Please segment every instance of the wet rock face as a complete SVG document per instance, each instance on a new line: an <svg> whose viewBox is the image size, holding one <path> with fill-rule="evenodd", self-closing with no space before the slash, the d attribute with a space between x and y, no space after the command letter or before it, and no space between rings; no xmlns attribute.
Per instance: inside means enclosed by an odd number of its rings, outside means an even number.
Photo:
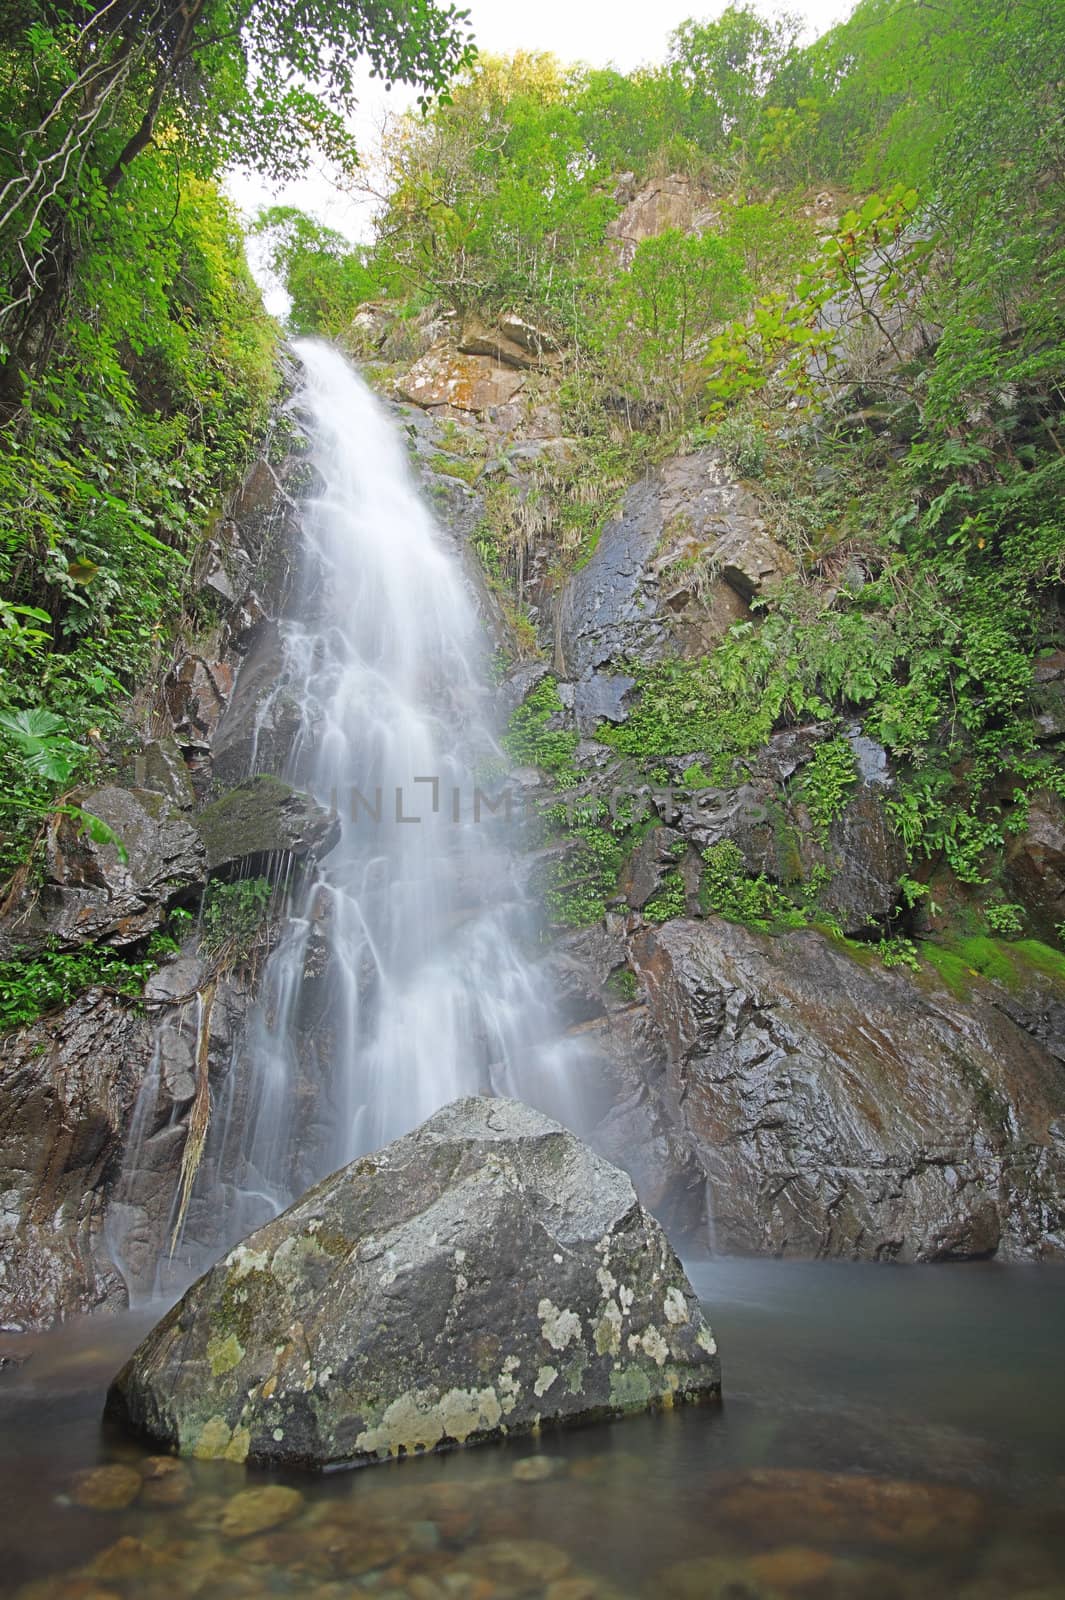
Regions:
<svg viewBox="0 0 1065 1600"><path fill-rule="evenodd" d="M679 919L633 938L632 958L669 1057L665 1101L672 1106L708 1183L713 1241L723 1252L858 1256L902 1260L945 1260L995 1254L1016 1258L1065 1255L1065 1084L1058 1061L1000 1007L992 990L958 999L938 984L861 961L815 932L772 938L715 918L699 923Z"/></svg>
<svg viewBox="0 0 1065 1600"><path fill-rule="evenodd" d="M235 784L254 772L280 773L285 768L300 726L300 707L287 691L289 668L282 632L276 620L267 620L256 629L227 704L209 743L213 775L219 782Z"/></svg>
<svg viewBox="0 0 1065 1600"><path fill-rule="evenodd" d="M115 843L97 843L69 817L59 817L46 842L44 883L27 891L0 926L0 958L36 952L50 944L66 950L101 941L119 947L137 943L164 924L170 907L201 892L211 872L227 873L280 852L302 857L324 854L336 842L340 822L307 796L274 778L259 777L226 793L197 815L182 813L157 790L109 786L75 795L75 801L106 823L120 840L124 857ZM161 764L160 782L177 775Z"/></svg>
<svg viewBox="0 0 1065 1600"><path fill-rule="evenodd" d="M846 798L843 809L820 837L802 801L785 806L787 821L796 840L797 864L807 881L819 870L827 870L827 881L820 895L820 904L835 917L847 935L867 933L884 924L899 904L899 880L907 871L907 852L889 817L884 802L895 786L885 749L852 728L849 738L856 760L856 781ZM789 734L771 740L768 749L788 747ZM778 795L784 777L777 769Z"/></svg>
<svg viewBox="0 0 1065 1600"><path fill-rule="evenodd" d="M180 1189L180 1174L201 1063L204 1058L215 1106L226 1093L235 1040L241 1030L254 987L254 969L241 969L219 979L205 960L186 953L155 972L145 986L144 998L151 1024L149 1061L139 1090L134 1114L120 1131L115 1167L106 1184L107 1223L105 1244L131 1295L143 1298L189 1282L188 1253L171 1254L175 1198ZM198 1196L186 1214L186 1247L218 1250L219 1208L216 1202L206 1215ZM245 1104L234 1097L233 1116L245 1115ZM209 984L211 1000L203 1000Z"/></svg>
<svg viewBox="0 0 1065 1600"><path fill-rule="evenodd" d="M1065 803L1050 791L1039 791L1032 799L1029 809L1028 825L1024 833L1011 843L1007 854L1005 878L1010 893L1023 903L1029 914L1031 925L1038 937L1056 942L1058 927L1065 922Z"/></svg>
<svg viewBox="0 0 1065 1600"><path fill-rule="evenodd" d="M771 587L792 569L791 557L769 537L751 492L728 475L715 451L705 450L666 461L628 492L619 515L604 527L590 561L569 580L560 611L560 645L565 674L576 682L579 726L587 732L617 705L628 680L617 681L626 663L655 661L669 655L700 653L721 641L731 624L747 616L749 600Z"/></svg>
<svg viewBox="0 0 1065 1600"><path fill-rule="evenodd" d="M208 745L223 716L234 683L234 668L229 662L208 660L198 654L185 654L164 681L164 695L166 708L175 732L185 748L190 749Z"/></svg>
<svg viewBox="0 0 1065 1600"><path fill-rule="evenodd" d="M123 1288L117 1272L109 1266L103 1233L108 1186L115 1179L121 1143L153 1051L149 1022L119 1001L95 989L83 996L57 1018L44 1018L0 1043L0 1324L27 1329L44 1327L109 1301L122 1304Z"/></svg>
<svg viewBox="0 0 1065 1600"><path fill-rule="evenodd" d="M75 794L72 801L104 821L122 843L125 860L114 843L96 843L71 817L58 817L46 842L44 884L26 892L22 903L11 910L0 929L0 955L40 951L49 942L67 950L96 939L120 946L136 942L162 925L169 906L205 879L205 854L202 840L191 822L155 791L108 786Z"/></svg>
<svg viewBox="0 0 1065 1600"><path fill-rule="evenodd" d="M185 1454L309 1466L375 1461L406 1453L473 1444L549 1422L568 1422L716 1396L721 1386L716 1347L682 1268L660 1229L640 1207L629 1179L556 1124L516 1102L470 1098L447 1107L410 1135L336 1173L237 1248L191 1289L144 1342L112 1386L108 1409L130 1427Z"/></svg>
<svg viewBox="0 0 1065 1600"><path fill-rule="evenodd" d="M191 579L214 623L175 665L152 709L155 737L130 741L117 757L114 781L70 798L108 824L123 846L94 842L70 817L57 818L45 843L42 879L28 882L0 921L0 960L36 954L49 944L70 952L95 944L141 947L177 904L196 902L214 869L231 876L239 863L280 849L299 855L327 849L332 825L324 812L282 784L274 786L269 807L258 790L221 800L201 832L197 812L212 781L241 783L252 767L250 737L230 739L226 773L212 773L212 748L241 683L246 733L262 710L242 668L263 636L279 635L264 613L285 609L296 527L292 499L306 473L299 447L281 418L277 438L289 440L284 458L256 462L198 554ZM146 1289L166 1238L194 1086L196 987L205 970L192 958L169 963L149 981L146 1016L120 997L90 991L64 1010L0 1039L0 1322L35 1328L124 1298L123 1283L109 1256L118 1226L121 1261ZM228 1063L247 996L237 982L220 984L212 1012L208 1057L214 1085ZM291 746L279 711L276 728L259 715L260 745ZM119 1181L130 1144L138 1145L138 1159Z"/></svg>

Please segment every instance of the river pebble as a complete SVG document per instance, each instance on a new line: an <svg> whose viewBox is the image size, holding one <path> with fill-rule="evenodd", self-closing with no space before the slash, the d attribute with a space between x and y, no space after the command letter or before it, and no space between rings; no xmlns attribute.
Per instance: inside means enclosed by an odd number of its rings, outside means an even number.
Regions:
<svg viewBox="0 0 1065 1600"><path fill-rule="evenodd" d="M615 1587L592 1575L573 1575L549 1583L544 1592L544 1600L625 1600Z"/></svg>
<svg viewBox="0 0 1065 1600"><path fill-rule="evenodd" d="M93 1579L59 1575L32 1581L16 1591L15 1600L121 1600L118 1591L102 1587Z"/></svg>
<svg viewBox="0 0 1065 1600"><path fill-rule="evenodd" d="M561 1458L543 1455L538 1455L525 1458L515 1463L511 1470L511 1477L518 1482L531 1483L540 1482L557 1475L565 1470L565 1463Z"/></svg>
<svg viewBox="0 0 1065 1600"><path fill-rule="evenodd" d="M133 1503L141 1493L142 1481L140 1473L132 1467L115 1464L92 1468L77 1474L71 1487L71 1499L79 1506L100 1511L115 1511L124 1509Z"/></svg>
<svg viewBox="0 0 1065 1600"><path fill-rule="evenodd" d="M191 1492L192 1480L186 1467L176 1458L168 1456L150 1456L140 1463L140 1472L143 1480L141 1503L147 1506L160 1507L172 1506L184 1503Z"/></svg>
<svg viewBox="0 0 1065 1600"><path fill-rule="evenodd" d="M558 1546L539 1540L522 1539L518 1537L470 1547L464 1554L463 1563L465 1568L505 1584L519 1585L534 1582L545 1584L564 1575L571 1564L569 1555Z"/></svg>
<svg viewBox="0 0 1065 1600"><path fill-rule="evenodd" d="M751 1574L757 1581L791 1592L817 1587L834 1567L833 1558L824 1552L806 1546L796 1545L783 1547L751 1558L749 1564Z"/></svg>
<svg viewBox="0 0 1065 1600"><path fill-rule="evenodd" d="M114 1580L140 1579L163 1568L177 1569L178 1562L163 1550L141 1539L131 1536L124 1536L100 1552L84 1569L86 1576Z"/></svg>
<svg viewBox="0 0 1065 1600"><path fill-rule="evenodd" d="M303 1496L298 1490L280 1485L268 1485L263 1487L243 1490L229 1500L222 1515L220 1525L222 1533L232 1538L241 1538L264 1531L298 1514L303 1505Z"/></svg>

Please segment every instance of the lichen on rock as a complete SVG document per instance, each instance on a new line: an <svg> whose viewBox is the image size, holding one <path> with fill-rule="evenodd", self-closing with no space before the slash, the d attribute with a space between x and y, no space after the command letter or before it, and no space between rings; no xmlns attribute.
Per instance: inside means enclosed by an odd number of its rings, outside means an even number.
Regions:
<svg viewBox="0 0 1065 1600"><path fill-rule="evenodd" d="M721 1370L713 1340L685 1273L660 1228L639 1204L629 1179L550 1119L514 1101L470 1097L443 1109L416 1131L332 1176L218 1263L154 1329L112 1385L108 1409L134 1430L184 1454L317 1467L453 1448L539 1427L718 1396Z"/></svg>

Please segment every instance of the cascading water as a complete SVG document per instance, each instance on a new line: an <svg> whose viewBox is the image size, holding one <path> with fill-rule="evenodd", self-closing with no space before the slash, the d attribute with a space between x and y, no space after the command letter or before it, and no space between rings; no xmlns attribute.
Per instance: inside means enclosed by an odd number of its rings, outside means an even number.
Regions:
<svg viewBox="0 0 1065 1600"><path fill-rule="evenodd" d="M487 718L486 653L470 587L414 484L401 437L381 405L339 353L316 343L299 344L306 379L298 401L311 442L317 489L303 505L304 568L296 621L285 624L285 693L300 704L299 732L284 777L338 810L342 833L268 961L260 992L214 1110L197 1187L218 1231L217 1250L269 1219L323 1174L405 1132L456 1095L481 1092L513 1093L573 1125L578 1123L576 1046L552 1037L551 1011L525 950L530 916L515 883L502 817L489 809L501 786L484 775L500 758ZM188 1231L177 1252L188 1270L202 1265L206 1246Z"/></svg>

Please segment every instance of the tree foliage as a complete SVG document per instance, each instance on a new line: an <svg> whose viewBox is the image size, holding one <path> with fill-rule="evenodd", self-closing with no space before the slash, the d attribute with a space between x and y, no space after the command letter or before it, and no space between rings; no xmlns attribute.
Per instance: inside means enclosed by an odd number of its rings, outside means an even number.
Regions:
<svg viewBox="0 0 1065 1600"><path fill-rule="evenodd" d="M355 156L344 118L354 108L359 61L377 76L438 90L468 54L460 14L427 0L373 0L353 8L323 0L19 0L0 19L0 663L0 868L12 866L60 791L99 767L126 694L162 668L168 631L183 602L185 569L226 485L242 468L274 393L276 333L246 266L239 221L216 183L225 166L240 161L280 178L296 172L314 149L349 170ZM324 237L315 241L343 287L354 275L346 254Z"/></svg>
<svg viewBox="0 0 1065 1600"><path fill-rule="evenodd" d="M438 90L466 56L468 46L455 8L440 9L429 0L371 0L354 7L327 0L58 0L24 0L0 29L0 54L5 89L0 153L0 328L10 404L24 372L39 373L52 348L55 326L85 249L113 219L127 174L150 146L164 150L174 170L207 177L233 161L248 162L272 177L295 176L312 149L349 168L356 157L344 120L356 107L356 65L365 58L373 75Z"/></svg>

